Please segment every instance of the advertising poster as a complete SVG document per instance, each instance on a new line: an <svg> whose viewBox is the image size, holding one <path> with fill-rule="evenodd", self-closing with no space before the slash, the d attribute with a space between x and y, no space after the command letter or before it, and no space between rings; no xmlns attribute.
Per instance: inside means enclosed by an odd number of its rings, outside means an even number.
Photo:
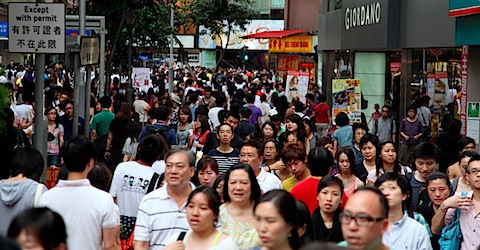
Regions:
<svg viewBox="0 0 480 250"><path fill-rule="evenodd" d="M360 80L356 79L332 79L332 95L333 103L332 108L333 120L339 112L345 112L349 117L351 123L361 123L361 89Z"/></svg>
<svg viewBox="0 0 480 250"><path fill-rule="evenodd" d="M468 102L468 106L467 117L469 119L480 119L480 112L479 114L480 106L480 102Z"/></svg>
<svg viewBox="0 0 480 250"><path fill-rule="evenodd" d="M431 97L431 101L430 105L432 105L436 108L443 107L447 105L453 101L453 96L449 96L451 95L449 88L448 80L448 76L446 72L438 72L434 74L427 74L427 94Z"/></svg>
<svg viewBox="0 0 480 250"><path fill-rule="evenodd" d="M151 86L150 79L150 69L148 68L133 68L133 73L132 71L133 77L133 87L139 89L141 89L141 91L147 92L149 88L150 87L153 87L153 85Z"/></svg>
<svg viewBox="0 0 480 250"><path fill-rule="evenodd" d="M298 97L301 102L305 103L306 99L305 96L308 92L309 74L308 72L298 71L287 71L286 84L286 88L285 93L289 102L291 102L293 98L294 98Z"/></svg>

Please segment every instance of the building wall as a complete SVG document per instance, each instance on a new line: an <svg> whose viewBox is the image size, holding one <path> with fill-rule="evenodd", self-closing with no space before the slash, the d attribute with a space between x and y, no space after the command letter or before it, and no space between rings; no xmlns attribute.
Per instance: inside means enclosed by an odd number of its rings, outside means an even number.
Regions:
<svg viewBox="0 0 480 250"><path fill-rule="evenodd" d="M308 29L313 32L317 32L319 25L318 21L320 1L318 0L286 0L285 5L285 29Z"/></svg>
<svg viewBox="0 0 480 250"><path fill-rule="evenodd" d="M399 44L400 48L445 47L451 47L455 46L455 18L450 17L448 16L449 4L449 0L437 0L433 1L429 0L400 0L400 29Z"/></svg>

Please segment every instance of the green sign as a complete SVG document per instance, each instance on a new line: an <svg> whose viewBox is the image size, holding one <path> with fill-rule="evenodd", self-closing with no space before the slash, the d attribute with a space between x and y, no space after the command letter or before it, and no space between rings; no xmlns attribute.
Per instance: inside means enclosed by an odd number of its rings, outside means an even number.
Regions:
<svg viewBox="0 0 480 250"><path fill-rule="evenodd" d="M449 3L449 16L453 17L469 15L480 13L480 1L476 0L450 0Z"/></svg>
<svg viewBox="0 0 480 250"><path fill-rule="evenodd" d="M467 108L468 113L467 114L467 118L474 119L479 119L480 117L480 103L478 102L469 102L468 105L468 110Z"/></svg>

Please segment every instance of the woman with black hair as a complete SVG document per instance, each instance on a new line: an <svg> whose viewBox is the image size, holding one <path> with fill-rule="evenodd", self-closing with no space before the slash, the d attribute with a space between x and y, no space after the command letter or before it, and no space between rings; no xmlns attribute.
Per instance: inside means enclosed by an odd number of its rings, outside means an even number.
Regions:
<svg viewBox="0 0 480 250"><path fill-rule="evenodd" d="M287 116L285 120L286 120L286 131L285 133L294 137L296 139L293 141L302 143L305 147L307 154L310 150L310 144L308 140L306 130L303 121L299 115L295 114L290 114L292 115Z"/></svg>
<svg viewBox="0 0 480 250"><path fill-rule="evenodd" d="M389 227L382 237L382 242L389 247L396 249L406 249L431 250L432 248L430 241L429 233L425 227L414 219L413 210L411 203L411 188L409 180L406 177L394 172L395 173L385 173L376 180L375 184L386 197L388 201L389 208L388 213Z"/></svg>
<svg viewBox="0 0 480 250"><path fill-rule="evenodd" d="M63 250L67 250L67 235L65 223L61 216L57 213L47 208L33 208L26 210L16 216L13 220L8 230L8 237L17 241L18 244L24 249Z"/></svg>
<svg viewBox="0 0 480 250"><path fill-rule="evenodd" d="M369 171L376 169L376 162L377 152L378 140L377 136L370 133L366 133L360 140L359 145L364 160L355 166L354 174L364 183L367 184L367 178Z"/></svg>
<svg viewBox="0 0 480 250"><path fill-rule="evenodd" d="M60 148L63 147L64 141L64 126L58 123L58 113L55 108L50 106L45 109L44 114L47 118L48 139L47 144L47 166L50 167L54 166L57 167L60 165Z"/></svg>
<svg viewBox="0 0 480 250"><path fill-rule="evenodd" d="M254 207L255 226L262 243L264 250L290 250L300 248L301 244L297 229L298 225L297 216L291 216L297 214L297 209L295 200L286 190L272 190L263 195Z"/></svg>
<svg viewBox="0 0 480 250"><path fill-rule="evenodd" d="M380 143L377 148L376 164L376 168L368 173L367 180L367 184L373 185L378 178L382 175L386 173L392 172L400 175L404 175L411 174L412 170L408 167L400 165L398 162L397 153L397 149L395 145L392 141L387 140Z"/></svg>
<svg viewBox="0 0 480 250"><path fill-rule="evenodd" d="M303 246L313 242L317 240L316 237L314 230L310 212L306 204L301 201L296 199L295 201L297 209L298 219L297 228L297 232L299 236L301 241L301 245Z"/></svg>

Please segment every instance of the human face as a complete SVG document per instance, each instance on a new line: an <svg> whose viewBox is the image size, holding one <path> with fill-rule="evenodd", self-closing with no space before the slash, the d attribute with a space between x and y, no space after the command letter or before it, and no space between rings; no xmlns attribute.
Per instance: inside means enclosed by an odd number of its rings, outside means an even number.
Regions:
<svg viewBox="0 0 480 250"><path fill-rule="evenodd" d="M384 163L391 164L393 164L395 161L397 156L395 148L393 144L389 143L388 143L384 145L381 150L380 156Z"/></svg>
<svg viewBox="0 0 480 250"><path fill-rule="evenodd" d="M277 153L276 145L272 142L268 142L265 144L264 153L264 159L268 161L273 159L274 160L277 155L278 151Z"/></svg>
<svg viewBox="0 0 480 250"><path fill-rule="evenodd" d="M433 203L435 205L440 206L443 201L448 198L450 194L450 190L445 180L438 178L440 179L435 179L430 181L427 188L429 198Z"/></svg>
<svg viewBox="0 0 480 250"><path fill-rule="evenodd" d="M221 199L221 202L224 203L223 192L224 180L220 181L216 189L216 190L219 195Z"/></svg>
<svg viewBox="0 0 480 250"><path fill-rule="evenodd" d="M325 145L324 148L328 150L333 154L334 152L334 148L333 144L329 143Z"/></svg>
<svg viewBox="0 0 480 250"><path fill-rule="evenodd" d="M194 123L194 125L196 129L201 128L201 123L199 119L197 118Z"/></svg>
<svg viewBox="0 0 480 250"><path fill-rule="evenodd" d="M187 123L188 121L189 115L185 114L184 112L180 111L180 119L182 123Z"/></svg>
<svg viewBox="0 0 480 250"><path fill-rule="evenodd" d="M188 222L192 230L198 232L203 232L207 230L211 230L214 226L214 222L217 217L209 206L209 203L207 197L204 193L196 193L192 198L186 207L186 210Z"/></svg>
<svg viewBox="0 0 480 250"><path fill-rule="evenodd" d="M361 128L357 128L355 131L354 136L354 140L357 145L359 143L361 138L366 134L366 131L365 130Z"/></svg>
<svg viewBox="0 0 480 250"><path fill-rule="evenodd" d="M367 226L360 226L353 219L348 223L342 223L342 231L344 239L349 243L349 247L356 250L373 249L378 249L382 242L382 235L386 230L388 226L388 220L386 219L378 222L374 221L370 222ZM379 199L372 191L362 191L352 194L349 198L347 203L345 206L343 213L353 216L367 216L371 218L381 218L382 216L380 209Z"/></svg>
<svg viewBox="0 0 480 250"><path fill-rule="evenodd" d="M310 126L305 122L304 121L304 126L307 134L309 134L311 131Z"/></svg>
<svg viewBox="0 0 480 250"><path fill-rule="evenodd" d="M239 169L238 169L231 172L230 175L228 183L228 192L231 202L244 202L248 200L250 200L251 194L251 183L248 174L245 170Z"/></svg>
<svg viewBox="0 0 480 250"><path fill-rule="evenodd" d="M389 114L389 110L388 109L384 107L383 109L382 107L381 115L383 118L387 118Z"/></svg>
<svg viewBox="0 0 480 250"><path fill-rule="evenodd" d="M239 120L237 118L230 116L226 119L226 123L230 124L232 127L234 131L237 128Z"/></svg>
<svg viewBox="0 0 480 250"><path fill-rule="evenodd" d="M259 156L258 153L257 149L255 147L247 146L243 146L240 151L240 161L243 163L249 164L252 169L257 170L263 160L263 156Z"/></svg>
<svg viewBox="0 0 480 250"><path fill-rule="evenodd" d="M465 176L466 175L466 171L468 166L468 161L469 161L471 157L465 157L461 159L459 163L460 169L462 173L462 176Z"/></svg>
<svg viewBox="0 0 480 250"><path fill-rule="evenodd" d="M332 185L324 188L317 194L317 201L318 199L320 209L325 213L332 214L336 211L340 204L342 199L342 195L341 193L340 186L336 185Z"/></svg>
<svg viewBox="0 0 480 250"><path fill-rule="evenodd" d="M431 173L434 171L436 164L436 160L433 158L416 158L414 162L417 170L423 178L425 178Z"/></svg>
<svg viewBox="0 0 480 250"><path fill-rule="evenodd" d="M222 125L224 126L220 126L219 131L217 135L219 139L222 144L230 144L230 143L234 136L233 132L230 126L226 125Z"/></svg>
<svg viewBox="0 0 480 250"><path fill-rule="evenodd" d="M54 121L56 119L57 115L57 113L55 109L50 110L47 114L47 119L50 121Z"/></svg>
<svg viewBox="0 0 480 250"><path fill-rule="evenodd" d="M288 121L287 119L286 124L287 131L291 132L295 132L298 128L298 125L295 123L289 120Z"/></svg>
<svg viewBox="0 0 480 250"><path fill-rule="evenodd" d="M471 187L475 190L475 189L478 190L480 189L480 161L474 161L468 164L467 173L466 177L469 182Z"/></svg>
<svg viewBox="0 0 480 250"><path fill-rule="evenodd" d="M69 105L68 103L65 107L64 113L65 112L66 117L72 117L73 115L73 105L69 103Z"/></svg>
<svg viewBox="0 0 480 250"><path fill-rule="evenodd" d="M293 144L297 142L297 138L292 134L290 134L287 136L287 140L286 143L289 144Z"/></svg>
<svg viewBox="0 0 480 250"><path fill-rule="evenodd" d="M198 174L198 178L201 184L201 185L206 186L212 187L214 182L218 176L218 174L213 171L210 166L208 166L204 169L199 171Z"/></svg>
<svg viewBox="0 0 480 250"><path fill-rule="evenodd" d="M189 183L190 179L194 174L194 168L189 165L188 161L188 157L186 153L179 152L171 154L166 160L165 173L165 179L168 185L173 187L175 186L187 184Z"/></svg>
<svg viewBox="0 0 480 250"><path fill-rule="evenodd" d="M68 99L68 96L65 94L61 94L59 97L59 101L60 103Z"/></svg>
<svg viewBox="0 0 480 250"><path fill-rule="evenodd" d="M306 159L304 160L292 160L287 162L286 166L287 170L297 177L301 177L307 167L306 166Z"/></svg>
<svg viewBox="0 0 480 250"><path fill-rule="evenodd" d="M29 233L25 230L22 230L16 239L15 238L16 241L20 246L23 250L44 250L43 245L42 247L41 243L38 238L33 235Z"/></svg>
<svg viewBox="0 0 480 250"><path fill-rule="evenodd" d="M470 143L466 145L461 152L461 153L469 150L472 151L476 150L475 149L475 145L472 143Z"/></svg>
<svg viewBox="0 0 480 250"><path fill-rule="evenodd" d="M266 124L262 130L264 136L267 140L273 137L274 136L273 132L273 128L269 125L267 123L267 126Z"/></svg>
<svg viewBox="0 0 480 250"><path fill-rule="evenodd" d="M376 148L373 144L372 142L368 142L364 144L361 150L362 154L366 160L375 160L376 156Z"/></svg>
<svg viewBox="0 0 480 250"><path fill-rule="evenodd" d="M275 126L278 132L279 130L280 132L281 125L281 121L277 121L279 122L273 122L273 123Z"/></svg>
<svg viewBox="0 0 480 250"><path fill-rule="evenodd" d="M289 244L288 241L288 235L294 227L288 224L280 214L275 206L272 202L263 202L258 204L256 208L254 213L255 221L255 226L258 234L262 242L264 247L268 249L279 249L284 246Z"/></svg>
<svg viewBox="0 0 480 250"><path fill-rule="evenodd" d="M339 168L341 173L344 174L352 174L351 171L350 161L349 161L348 157L345 153L341 153L339 156L338 163Z"/></svg>
<svg viewBox="0 0 480 250"><path fill-rule="evenodd" d="M205 98L207 98L207 99L211 97L211 92L207 91L205 93Z"/></svg>
<svg viewBox="0 0 480 250"><path fill-rule="evenodd" d="M102 107L100 103L98 101L95 106L96 111L101 111L102 109Z"/></svg>
<svg viewBox="0 0 480 250"><path fill-rule="evenodd" d="M390 208L402 207L402 201L406 199L407 195L402 193L402 192L396 180L388 180L390 181L386 181L379 186L380 191L386 196Z"/></svg>

